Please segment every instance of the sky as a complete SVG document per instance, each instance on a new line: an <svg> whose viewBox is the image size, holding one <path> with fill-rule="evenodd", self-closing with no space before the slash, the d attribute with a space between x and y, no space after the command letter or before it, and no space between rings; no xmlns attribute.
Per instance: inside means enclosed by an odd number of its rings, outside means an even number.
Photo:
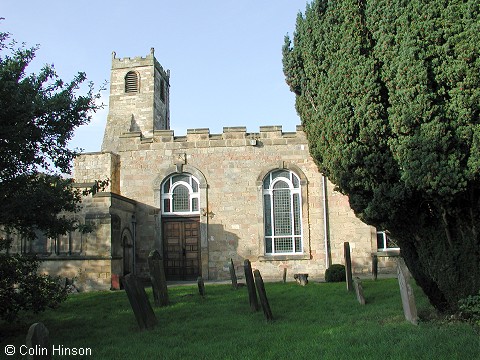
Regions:
<svg viewBox="0 0 480 360"><path fill-rule="evenodd" d="M110 78L112 51L118 58L147 56L154 47L155 56L164 69L170 69L170 126L176 136L185 135L188 128L209 128L211 134L222 133L223 127L246 126L248 132L258 132L260 126L283 125L283 131L294 131L300 120L295 110L295 97L286 84L282 69L282 49L285 35L293 36L297 14L305 11L307 0L205 0L201 1L129 0L82 0L78 1L56 0L0 0L0 28L0 32L9 32L12 38L28 47L41 46L27 72L37 72L45 64L53 64L61 80L70 81L80 71L85 72L88 80L93 82L97 89ZM102 99L106 107L94 115L91 123L77 129L70 146L89 152L100 151L108 110L109 83L106 91L102 92Z"/></svg>

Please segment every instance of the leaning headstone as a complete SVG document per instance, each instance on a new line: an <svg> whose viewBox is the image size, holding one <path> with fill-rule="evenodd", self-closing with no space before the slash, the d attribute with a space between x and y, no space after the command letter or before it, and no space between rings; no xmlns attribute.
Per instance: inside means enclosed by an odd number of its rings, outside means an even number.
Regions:
<svg viewBox="0 0 480 360"><path fill-rule="evenodd" d="M268 322L273 320L273 316L270 307L266 293L263 280L259 271L260 270L255 270L254 273L255 283L256 287L260 300L261 305L265 316Z"/></svg>
<svg viewBox="0 0 480 360"><path fill-rule="evenodd" d="M285 267L283 271L283 283L286 283L287 273L287 268Z"/></svg>
<svg viewBox="0 0 480 360"><path fill-rule="evenodd" d="M230 259L230 261L229 268L232 285L233 288L236 289L238 288L237 279L234 264L232 259Z"/></svg>
<svg viewBox="0 0 480 360"><path fill-rule="evenodd" d="M360 278L357 277L353 279L353 281L357 299L358 301L361 305L365 305L365 299L363 291L363 289Z"/></svg>
<svg viewBox="0 0 480 360"><path fill-rule="evenodd" d="M375 281L377 280L378 274L378 256L376 255L372 255L372 276Z"/></svg>
<svg viewBox="0 0 480 360"><path fill-rule="evenodd" d="M197 282L199 293L203 298L205 295L205 287L203 278L200 276L199 278L198 276Z"/></svg>
<svg viewBox="0 0 480 360"><path fill-rule="evenodd" d="M346 276L347 290L349 291L353 291L352 270L351 258L350 251L350 247L349 242L344 242L344 252L345 266Z"/></svg>
<svg viewBox="0 0 480 360"><path fill-rule="evenodd" d="M247 286L249 297L249 301L250 307L252 311L258 311L259 309L258 301L255 286L252 270L250 261L247 259L245 260L244 261L244 266L245 278Z"/></svg>
<svg viewBox="0 0 480 360"><path fill-rule="evenodd" d="M35 349L34 354L29 354L28 358L34 360L50 360L52 357L49 338L49 332L43 323L35 323L30 326L26 338L26 347L29 349Z"/></svg>
<svg viewBox="0 0 480 360"><path fill-rule="evenodd" d="M418 318L416 306L414 297L413 290L410 284L410 274L406 266L403 258L399 257L397 260L397 272L402 302L403 309L406 320L410 322L415 325L419 324L418 323Z"/></svg>
<svg viewBox="0 0 480 360"><path fill-rule="evenodd" d="M144 288L137 278L137 277L132 274L128 274L123 278L123 282L125 290L136 319L139 326L140 330L153 329L157 324L157 320Z"/></svg>
<svg viewBox="0 0 480 360"><path fill-rule="evenodd" d="M296 274L295 273L294 278L298 284L302 285L300 286L306 286L304 285L308 284L308 274Z"/></svg>
<svg viewBox="0 0 480 360"><path fill-rule="evenodd" d="M166 280L164 266L162 257L158 251L159 250L153 250L148 257L148 263L155 305L156 306L164 306L168 305L169 301L168 296L168 292Z"/></svg>

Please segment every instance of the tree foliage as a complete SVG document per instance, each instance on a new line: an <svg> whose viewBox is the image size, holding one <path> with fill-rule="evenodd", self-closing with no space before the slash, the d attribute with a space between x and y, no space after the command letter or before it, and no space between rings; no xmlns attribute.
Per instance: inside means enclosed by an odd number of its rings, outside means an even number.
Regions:
<svg viewBox="0 0 480 360"><path fill-rule="evenodd" d="M90 121L91 113L100 107L95 102L100 94L94 94L92 83L86 95L77 97L76 92L87 77L81 72L69 83L63 82L56 74L53 65L45 65L38 74L27 75L26 71L38 48L17 47L16 41L10 41L8 33L0 33L0 228L6 234L13 232L29 239L35 238L35 233L39 231L53 238L77 227L73 219L57 216L61 212L73 212L77 210L83 192L73 189L73 180L61 176L71 172L71 161L77 153L66 146L77 127ZM21 254L9 255L10 238L0 238L0 317L9 320L14 319L20 310L40 311L49 306L53 306L65 298L64 292L52 278L37 274L39 262L36 258ZM106 184L97 182L97 187Z"/></svg>
<svg viewBox="0 0 480 360"><path fill-rule="evenodd" d="M7 43L9 35L0 32L0 199L0 226L11 227L31 237L37 229L52 235L64 232L70 229L72 225L71 221L55 216L61 211L75 211L81 195L72 190L72 180L63 178L61 174L69 174L71 170L71 162L77 153L66 147L76 128L91 121L91 113L99 107L94 103L100 94L93 94L93 85L89 84L89 92L84 96L77 96L76 92L86 78L84 73L80 73L69 83L65 83L56 75L53 65L47 65L37 74L26 75L27 67L34 58L38 48L17 47L14 41Z"/></svg>
<svg viewBox="0 0 480 360"><path fill-rule="evenodd" d="M388 229L400 246L402 254L411 272L434 306L441 310L455 309L459 299L477 293L480 288L480 239L478 233L480 221L480 25L478 1L402 0L341 0L335 1L315 0L298 16L293 41L287 36L283 50L284 71L288 85L296 95L296 107L308 138L311 153L320 168L349 199L351 207L362 221L381 229Z"/></svg>
<svg viewBox="0 0 480 360"><path fill-rule="evenodd" d="M0 318L10 322L16 319L19 312L26 311L32 311L35 313L45 310L47 307L54 308L67 298L67 289L60 284L58 280L49 276L37 273L39 262L37 258L33 255L19 254L11 254L0 252ZM9 245L6 240L0 240L0 250L5 250Z"/></svg>

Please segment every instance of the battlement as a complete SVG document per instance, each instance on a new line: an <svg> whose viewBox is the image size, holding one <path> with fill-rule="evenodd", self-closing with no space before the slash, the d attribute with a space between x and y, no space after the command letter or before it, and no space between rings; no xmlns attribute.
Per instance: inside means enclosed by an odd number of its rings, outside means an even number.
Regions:
<svg viewBox="0 0 480 360"><path fill-rule="evenodd" d="M297 125L295 132L282 132L282 126L276 126L260 126L260 132L247 132L247 128L242 126L238 127L224 127L222 134L211 134L209 128L204 128L188 129L186 135L176 137L173 130L157 130L153 132L153 137L146 137L142 136L141 132L128 132L121 135L122 149L131 149L137 145L140 148L157 148L157 143L168 148L198 148L221 147L255 146L260 147L272 145L306 144L306 138L302 125Z"/></svg>
<svg viewBox="0 0 480 360"><path fill-rule="evenodd" d="M151 48L149 54L144 57L138 56L131 58L132 57L117 58L115 50L112 53L112 69L118 69L138 67L145 66L150 66L154 65L157 70L167 79L170 77L170 70L165 71L161 65L157 60L154 55L154 48Z"/></svg>
<svg viewBox="0 0 480 360"><path fill-rule="evenodd" d="M160 139L164 142L169 141L187 141L210 140L252 139L256 140L279 138L294 138L298 136L304 137L303 129L302 125L298 125L295 132L282 132L282 126L260 126L260 132L247 132L247 128L242 126L236 127L223 127L223 132L220 134L211 134L209 128L201 128L187 129L187 134L183 136L175 136L174 131L172 130L162 130L154 131L153 140Z"/></svg>

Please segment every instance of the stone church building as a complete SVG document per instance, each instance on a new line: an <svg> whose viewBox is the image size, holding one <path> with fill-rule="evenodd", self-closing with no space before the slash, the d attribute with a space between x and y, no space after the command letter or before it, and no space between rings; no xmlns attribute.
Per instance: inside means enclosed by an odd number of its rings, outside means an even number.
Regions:
<svg viewBox="0 0 480 360"><path fill-rule="evenodd" d="M349 206L348 198L334 190L334 186L320 173L310 155L307 141L300 125L295 132L283 132L281 126L260 126L259 132L249 133L245 127L224 127L222 134L211 134L208 128L189 129L185 136L176 136L170 128L169 92L170 72L164 69L155 58L153 49L146 57L117 58L113 52L110 87L109 110L101 152L79 154L74 163L74 177L78 187L88 187L94 180L110 179L110 184L104 192L84 198L82 211L74 215L80 224L90 225L94 231L83 234L76 232L54 239L40 238L31 244L18 243L19 250L37 252L44 261L42 266L46 272L76 279L77 284L87 290L119 288L121 276L131 272L141 276L148 276L147 256L155 248L163 254L167 280L190 280L201 276L205 279L216 280L229 278L229 263L232 258L239 276L243 275L243 261L248 258L266 279L281 279L285 267L290 279L296 273L308 273L310 279L321 280L330 264L344 263L344 242L350 242L354 273L369 273L373 254L384 255L383 267L389 267L388 256L396 253L385 234L357 219Z"/></svg>

